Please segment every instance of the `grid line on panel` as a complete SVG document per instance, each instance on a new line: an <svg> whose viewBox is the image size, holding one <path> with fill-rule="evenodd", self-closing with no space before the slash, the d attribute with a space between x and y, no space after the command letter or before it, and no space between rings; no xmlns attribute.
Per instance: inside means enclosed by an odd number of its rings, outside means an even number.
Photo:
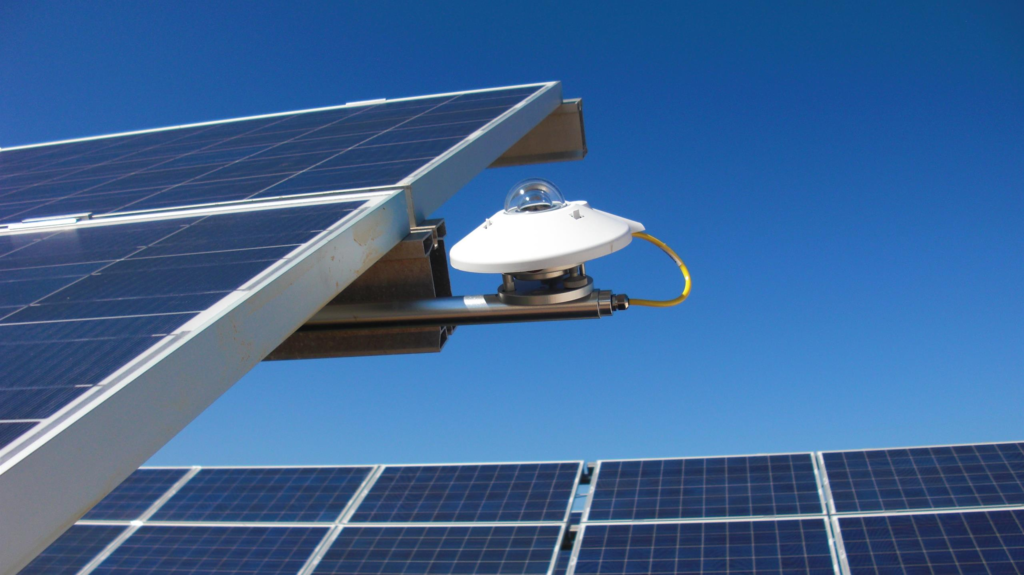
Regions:
<svg viewBox="0 0 1024 575"><path fill-rule="evenodd" d="M825 513L812 453L797 454L646 460L601 461L595 474L585 517L587 521L619 520L623 521L692 519L696 520L723 517L821 515Z"/></svg>
<svg viewBox="0 0 1024 575"><path fill-rule="evenodd" d="M169 500L202 469L198 465L187 469L187 472L145 511L139 520L144 522L148 520Z"/></svg>
<svg viewBox="0 0 1024 575"><path fill-rule="evenodd" d="M465 573L484 575L545 575L551 572L564 527L559 525L389 526L360 526L348 525L343 528L313 572L324 575L363 574L386 575L413 574L450 575Z"/></svg>
<svg viewBox="0 0 1024 575"><path fill-rule="evenodd" d="M833 521L838 531L836 542L844 566L850 575L880 574L897 572L916 573L1024 573L1024 509L980 509L949 512L928 512L834 516Z"/></svg>
<svg viewBox="0 0 1024 575"><path fill-rule="evenodd" d="M134 472L83 516L83 520L132 520L139 519L172 488L177 485L190 471L186 468L179 469L139 469Z"/></svg>
<svg viewBox="0 0 1024 575"><path fill-rule="evenodd" d="M128 527L104 548L77 573L77 575L89 575L108 557L115 551L133 534L141 527L141 521L133 521Z"/></svg>
<svg viewBox="0 0 1024 575"><path fill-rule="evenodd" d="M837 513L880 512L959 508L1011 506L1024 504L1024 443L1002 443L822 453L833 509Z"/></svg>
<svg viewBox="0 0 1024 575"><path fill-rule="evenodd" d="M741 573L835 575L838 571L825 517L809 518L765 519L752 520L734 519L710 522L691 522L593 523L585 524L570 564L570 573L582 575L619 575L644 573L654 575L717 573Z"/></svg>
<svg viewBox="0 0 1024 575"><path fill-rule="evenodd" d="M338 518L337 522L340 524L346 524L350 522L352 517L357 511L367 495L379 478L385 467L382 465L376 465L368 475L359 489L352 498L345 510Z"/></svg>
<svg viewBox="0 0 1024 575"><path fill-rule="evenodd" d="M314 551L304 566L299 571L296 575L311 575L319 564L322 559L339 535L344 526L337 524L332 526L316 549Z"/></svg>
<svg viewBox="0 0 1024 575"><path fill-rule="evenodd" d="M385 466L348 522L355 523L507 522L565 521L580 470L580 462L560 463L464 465Z"/></svg>

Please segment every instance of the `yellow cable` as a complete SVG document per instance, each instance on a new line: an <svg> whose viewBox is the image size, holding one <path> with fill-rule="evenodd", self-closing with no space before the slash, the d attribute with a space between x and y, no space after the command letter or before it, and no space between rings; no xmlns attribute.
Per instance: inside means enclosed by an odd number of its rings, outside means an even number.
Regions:
<svg viewBox="0 0 1024 575"><path fill-rule="evenodd" d="M679 267L684 277L685 283L682 293L676 298L669 300L651 300L630 298L629 303L632 305L652 307L671 307L683 302L689 295L691 288L691 280L689 272L686 266L679 256L665 243L646 233L640 232L631 234L633 237L643 239L659 247L671 257Z"/></svg>

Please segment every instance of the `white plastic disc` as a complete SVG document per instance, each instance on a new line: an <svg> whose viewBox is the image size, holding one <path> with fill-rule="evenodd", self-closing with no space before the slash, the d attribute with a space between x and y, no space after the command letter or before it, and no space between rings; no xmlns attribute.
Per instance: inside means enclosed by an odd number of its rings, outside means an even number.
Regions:
<svg viewBox="0 0 1024 575"><path fill-rule="evenodd" d="M631 243L631 233L645 230L642 224L591 208L586 201L567 202L559 208L533 212L509 213L503 210L497 213L452 247L450 256L453 267L463 271L479 273L511 273L553 268L565 268L580 264L617 251Z"/></svg>

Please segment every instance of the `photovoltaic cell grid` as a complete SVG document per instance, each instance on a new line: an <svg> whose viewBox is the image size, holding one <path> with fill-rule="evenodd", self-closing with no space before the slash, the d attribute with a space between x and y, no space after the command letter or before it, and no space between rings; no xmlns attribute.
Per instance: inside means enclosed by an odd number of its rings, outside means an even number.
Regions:
<svg viewBox="0 0 1024 575"><path fill-rule="evenodd" d="M84 212L102 214L352 189L393 186L544 87L533 86L314 111L75 142L0 151L0 222Z"/></svg>
<svg viewBox="0 0 1024 575"><path fill-rule="evenodd" d="M203 469L191 479L154 514L153 521L235 521L258 522L335 521L339 516L372 470L372 467L350 467L324 468L275 468Z"/></svg>
<svg viewBox="0 0 1024 575"><path fill-rule="evenodd" d="M623 461L601 461L592 493L587 521L774 516L824 513L811 454L710 458Z"/></svg>
<svg viewBox="0 0 1024 575"><path fill-rule="evenodd" d="M82 517L86 520L136 520L155 503L178 481L188 473L188 469L138 469Z"/></svg>
<svg viewBox="0 0 1024 575"><path fill-rule="evenodd" d="M46 418L194 317L332 225L350 215L365 202L355 201L285 208L21 234L0 235L0 373L0 420Z"/></svg>
<svg viewBox="0 0 1024 575"><path fill-rule="evenodd" d="M573 573L581 575L672 574L771 574L835 575L835 569L825 518L805 519L716 522L710 523L653 523L641 524L585 525Z"/></svg>
<svg viewBox="0 0 1024 575"><path fill-rule="evenodd" d="M1024 505L1024 443L997 444L823 453L825 468L836 513L1014 505Z"/></svg>
<svg viewBox="0 0 1024 575"><path fill-rule="evenodd" d="M544 575L551 569L555 551L559 543L560 525L543 526L406 527L345 527L315 569L314 575L449 575L462 574L485 575Z"/></svg>
<svg viewBox="0 0 1024 575"><path fill-rule="evenodd" d="M225 574L296 575L329 529L321 527L267 527L143 526L124 542L91 573L98 575L147 575L198 574Z"/></svg>
<svg viewBox="0 0 1024 575"><path fill-rule="evenodd" d="M841 517L837 519L851 575L911 573L1024 574L1024 511L1020 510L986 511L857 517Z"/></svg>
<svg viewBox="0 0 1024 575"><path fill-rule="evenodd" d="M561 463L429 466L390 466L384 469L352 517L351 522L446 522L477 521L498 522L565 521L576 481L581 469L581 462Z"/></svg>
<svg viewBox="0 0 1024 575"><path fill-rule="evenodd" d="M69 529L22 570L18 575L74 575L102 551L127 528L126 526L74 525Z"/></svg>

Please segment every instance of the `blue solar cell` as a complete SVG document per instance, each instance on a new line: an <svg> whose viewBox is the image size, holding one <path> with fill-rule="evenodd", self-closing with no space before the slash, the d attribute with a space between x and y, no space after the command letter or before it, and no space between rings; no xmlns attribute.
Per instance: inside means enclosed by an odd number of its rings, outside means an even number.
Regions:
<svg viewBox="0 0 1024 575"><path fill-rule="evenodd" d="M581 523L583 512L572 512L570 516L570 525L578 525Z"/></svg>
<svg viewBox="0 0 1024 575"><path fill-rule="evenodd" d="M763 456L621 461L601 461L591 496L588 521L796 515L824 513L819 492L811 454Z"/></svg>
<svg viewBox="0 0 1024 575"><path fill-rule="evenodd" d="M466 521L565 521L581 464L577 462L563 463L386 467L373 485L353 516L351 522L435 522Z"/></svg>
<svg viewBox="0 0 1024 575"><path fill-rule="evenodd" d="M4 447L13 441L18 437L36 425L35 423L27 422L7 422L5 423L0 423L0 448Z"/></svg>
<svg viewBox="0 0 1024 575"><path fill-rule="evenodd" d="M97 575L170 575L176 573L204 574L293 575L299 571L327 532L327 528L305 527L258 527L144 526L134 533L92 572Z"/></svg>
<svg viewBox="0 0 1024 575"><path fill-rule="evenodd" d="M367 467L325 468L263 468L203 469L187 483L155 513L153 520L184 521L335 521L373 468Z"/></svg>
<svg viewBox="0 0 1024 575"><path fill-rule="evenodd" d="M825 468L836 512L857 512L974 507L1024 504L1024 443L1004 443L957 446L823 453Z"/></svg>
<svg viewBox="0 0 1024 575"><path fill-rule="evenodd" d="M74 525L63 534L22 570L18 575L74 575L95 557L120 534L127 528L123 526Z"/></svg>
<svg viewBox="0 0 1024 575"><path fill-rule="evenodd" d="M547 574L551 568L559 542L560 526L476 526L472 527L344 527L314 571L318 575L448 575L463 574L486 575Z"/></svg>
<svg viewBox="0 0 1024 575"><path fill-rule="evenodd" d="M0 150L0 217L7 221L85 211L104 213L366 187L393 185L542 88L532 87L461 95L426 98L294 114L32 148ZM301 177L310 172L319 172L315 176Z"/></svg>
<svg viewBox="0 0 1024 575"><path fill-rule="evenodd" d="M1024 510L1003 510L947 513L856 517L839 517L838 524L851 575L902 573L951 573L1014 574L1024 573Z"/></svg>
<svg viewBox="0 0 1024 575"><path fill-rule="evenodd" d="M189 469L139 469L134 472L109 494L82 517L87 520L133 520L137 519L187 473Z"/></svg>
<svg viewBox="0 0 1024 575"><path fill-rule="evenodd" d="M628 574L668 575L673 574L713 574L836 575L825 519L803 519L770 521L736 521L712 523L682 523L587 525L584 529L574 570L575 574L623 575Z"/></svg>

